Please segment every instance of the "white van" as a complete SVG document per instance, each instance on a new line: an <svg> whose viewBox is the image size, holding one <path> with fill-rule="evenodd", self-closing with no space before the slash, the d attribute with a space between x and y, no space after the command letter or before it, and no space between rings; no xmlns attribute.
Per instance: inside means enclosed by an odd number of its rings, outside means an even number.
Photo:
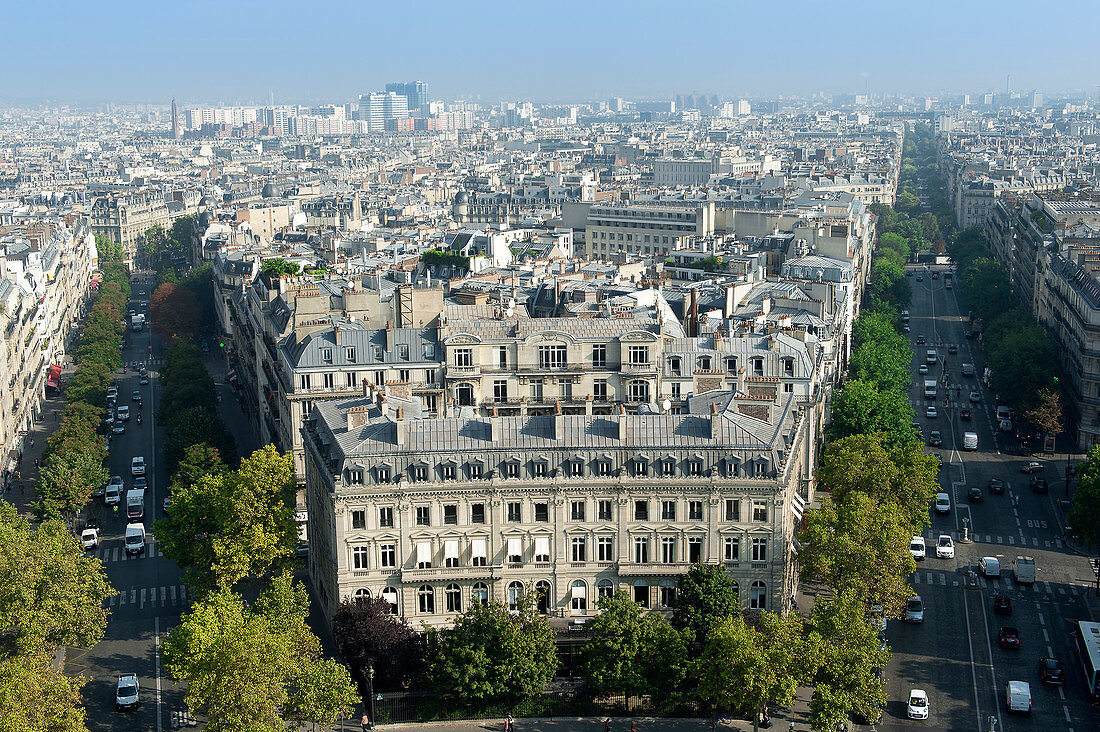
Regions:
<svg viewBox="0 0 1100 732"><path fill-rule="evenodd" d="M139 554L145 551L146 534L143 524L137 523L126 524L125 533L125 550L127 554Z"/></svg>
<svg viewBox="0 0 1100 732"><path fill-rule="evenodd" d="M1012 712L1030 713L1032 704L1032 700L1029 683L1022 681L1013 681L1011 680L1006 683L1006 695L1007 709Z"/></svg>
<svg viewBox="0 0 1100 732"><path fill-rule="evenodd" d="M1034 584L1036 577L1036 570L1034 558L1029 556L1021 556L1019 555L1015 558L1013 567L1015 580L1017 584Z"/></svg>
<svg viewBox="0 0 1100 732"><path fill-rule="evenodd" d="M963 450L975 451L978 447L978 435L974 432L963 432Z"/></svg>
<svg viewBox="0 0 1100 732"><path fill-rule="evenodd" d="M926 360L928 364L934 364L937 362L938 356L936 349L927 349L926 356Z"/></svg>
<svg viewBox="0 0 1100 732"><path fill-rule="evenodd" d="M999 560L995 557L991 557L987 556L980 559L978 564L981 574L988 578L1000 578L1000 569Z"/></svg>

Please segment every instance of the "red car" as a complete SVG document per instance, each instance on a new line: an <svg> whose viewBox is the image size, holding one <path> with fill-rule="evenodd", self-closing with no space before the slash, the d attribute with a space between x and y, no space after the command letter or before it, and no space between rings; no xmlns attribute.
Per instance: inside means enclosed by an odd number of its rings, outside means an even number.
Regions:
<svg viewBox="0 0 1100 732"><path fill-rule="evenodd" d="M1012 605L1011 600L1008 596L1002 595L995 595L993 601L993 612L996 614L1001 614L1010 615L1012 611Z"/></svg>
<svg viewBox="0 0 1100 732"><path fill-rule="evenodd" d="M1008 649L1019 649L1021 646L1021 639L1017 628L1005 626L1000 629L998 640L1000 647Z"/></svg>

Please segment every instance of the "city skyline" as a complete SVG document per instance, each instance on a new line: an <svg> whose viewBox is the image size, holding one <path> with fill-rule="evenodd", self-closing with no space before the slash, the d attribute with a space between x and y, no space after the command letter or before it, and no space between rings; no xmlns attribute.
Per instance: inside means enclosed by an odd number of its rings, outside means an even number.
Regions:
<svg viewBox="0 0 1100 732"><path fill-rule="evenodd" d="M338 5L313 24L300 17L302 9L286 3L196 4L192 16L206 19L184 24L173 9L114 2L113 13L80 5L55 16L48 37L13 34L7 83L0 101L6 104L127 102L261 102L273 95L281 103L349 99L395 80L425 79L435 98L526 99L542 102L581 102L608 98L659 99L696 91L735 97L809 96L815 93L935 94L1004 91L1008 77L1013 91L1040 89L1049 93L1095 93L1086 22L1066 24L1061 13L1039 13L1024 3L927 3L918 8L892 8L888 15L869 3L850 0L829 6L836 30L823 40L802 31L819 28L819 6L800 2L782 17L768 7L719 7L704 3L665 5L559 3L552 15L490 1L471 7L430 2L413 26L399 7L372 7L362 22L328 23L330 15L363 12L358 6ZM31 24L39 7L27 6L8 11L14 27ZM1056 8L1095 17L1097 10L1090 3L1062 2ZM1021 17L1027 17L1026 53L1012 39L1021 36Z"/></svg>

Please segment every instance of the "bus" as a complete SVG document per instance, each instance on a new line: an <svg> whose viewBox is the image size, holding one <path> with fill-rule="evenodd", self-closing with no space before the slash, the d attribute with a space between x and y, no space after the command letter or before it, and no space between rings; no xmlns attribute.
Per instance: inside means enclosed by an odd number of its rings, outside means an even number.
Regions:
<svg viewBox="0 0 1100 732"><path fill-rule="evenodd" d="M1085 675L1087 687L1091 696L1100 696L1100 623L1083 621L1079 621L1076 634L1075 641L1080 662Z"/></svg>

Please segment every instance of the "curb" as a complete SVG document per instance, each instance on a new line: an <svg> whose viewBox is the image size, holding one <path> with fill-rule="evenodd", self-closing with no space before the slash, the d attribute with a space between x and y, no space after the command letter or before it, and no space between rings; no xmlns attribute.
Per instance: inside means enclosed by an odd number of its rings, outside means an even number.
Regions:
<svg viewBox="0 0 1100 732"><path fill-rule="evenodd" d="M583 723L599 724L608 719L621 723L628 719L640 725L647 723L673 724L680 723L711 724L713 720L701 718L645 717L539 717L535 718L514 718L516 726L548 722ZM503 720L496 718L491 719L466 719L419 722L408 722L374 725L374 729L384 729L388 730L438 728L461 725L474 725L487 729L503 729ZM725 726L721 721L718 726Z"/></svg>

